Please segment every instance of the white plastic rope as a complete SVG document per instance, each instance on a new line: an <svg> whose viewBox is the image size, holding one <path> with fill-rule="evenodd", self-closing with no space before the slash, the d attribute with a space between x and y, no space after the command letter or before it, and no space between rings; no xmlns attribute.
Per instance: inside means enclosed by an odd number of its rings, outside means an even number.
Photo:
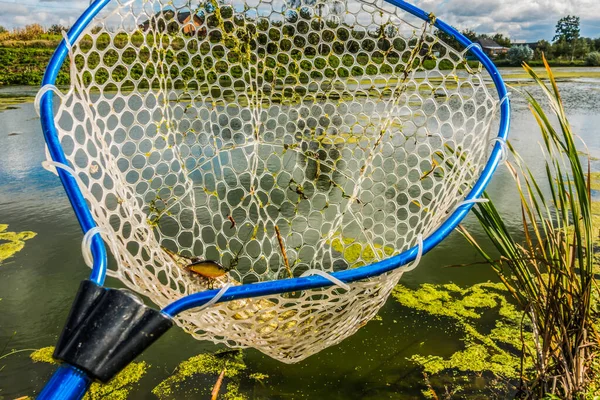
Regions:
<svg viewBox="0 0 600 400"><path fill-rule="evenodd" d="M508 151L507 144L505 140L499 137L494 138L489 141L490 145L494 145L496 142L500 143L501 147L501 155L500 164L504 164L507 160L508 156Z"/></svg>
<svg viewBox="0 0 600 400"><path fill-rule="evenodd" d="M50 91L54 92L62 101L65 97L65 96L55 85L49 84L45 84L47 85L42 86L39 91L38 91L34 100L34 107L36 112L38 116L41 116L40 109L40 103L42 98L44 94Z"/></svg>
<svg viewBox="0 0 600 400"><path fill-rule="evenodd" d="M81 249L84 261L88 267L93 268L93 259L91 251L91 243L93 236L100 233L101 229L98 227L94 227L87 231L84 236L81 245Z"/></svg>
<svg viewBox="0 0 600 400"><path fill-rule="evenodd" d="M464 57L468 52L469 52L471 48L475 47L479 47L477 48L482 49L480 45L479 44L474 42L475 43L472 43L465 48L462 53Z"/></svg>
<svg viewBox="0 0 600 400"><path fill-rule="evenodd" d="M69 56L71 56L72 50L72 45L66 31L62 29L61 34L62 35L69 53Z"/></svg>
<svg viewBox="0 0 600 400"><path fill-rule="evenodd" d="M81 246L82 255L87 266L91 268L93 267L93 258L91 250L91 244L93 237L97 234L103 233L108 240L109 241L109 245L113 254L114 255L118 254L117 251L116 241L114 237L111 232L106 229L97 226L87 231L83 238Z"/></svg>
<svg viewBox="0 0 600 400"><path fill-rule="evenodd" d="M509 99L512 94L511 92L507 92L504 97L500 100L498 107L502 106L503 103L509 100Z"/></svg>
<svg viewBox="0 0 600 400"><path fill-rule="evenodd" d="M56 168L60 168L64 170L70 174L76 181L78 185L82 191L87 191L87 188L81 180L75 171L70 167L62 163L50 160L46 160L42 162L43 168L51 172L56 173Z"/></svg>
<svg viewBox="0 0 600 400"><path fill-rule="evenodd" d="M475 198L473 199L465 200L460 203L456 205L452 211L453 212L465 205L477 203L485 203L489 202L489 199L485 198Z"/></svg>
<svg viewBox="0 0 600 400"><path fill-rule="evenodd" d="M464 60L464 67L466 71L470 74L475 74L479 73L482 69L482 65L481 62L478 62L478 66L477 70L472 69L466 59L467 54L473 47L477 47L481 49L481 46L477 43L472 43L466 47L461 54L461 55Z"/></svg>
<svg viewBox="0 0 600 400"><path fill-rule="evenodd" d="M45 153L46 159L45 161L41 163L43 168L57 176L58 176L58 173L56 167L55 167L50 163L54 163L50 154L49 149L47 145L45 145Z"/></svg>
<svg viewBox="0 0 600 400"><path fill-rule="evenodd" d="M215 295L213 298L203 305L199 307L194 309L196 311L200 311L209 307L216 303L225 293L233 284L229 282L223 286Z"/></svg>
<svg viewBox="0 0 600 400"><path fill-rule="evenodd" d="M91 251L91 241L94 235L98 233L105 233L106 237L108 238L112 253L116 255L118 250L115 239L111 233L105 229L94 227L87 231L82 241L82 254L85 262L91 269L93 266L93 259ZM42 162L42 166L47 170L56 174L57 174L56 168L60 168L66 171L75 179L77 184L82 192L88 192L88 190L74 170L65 164L50 160L46 160ZM46 156L49 157L49 153L46 146Z"/></svg>
<svg viewBox="0 0 600 400"><path fill-rule="evenodd" d="M411 264L404 267L402 269L403 272L407 272L411 271L417 267L421 260L423 253L423 237L420 233L417 237L418 250L417 255L415 259Z"/></svg>
<svg viewBox="0 0 600 400"><path fill-rule="evenodd" d="M348 291L351 289L349 285L340 280L332 275L324 271L316 269L310 269L306 271L300 276L302 277L314 275L318 275L330 281L335 285L340 287L345 290Z"/></svg>

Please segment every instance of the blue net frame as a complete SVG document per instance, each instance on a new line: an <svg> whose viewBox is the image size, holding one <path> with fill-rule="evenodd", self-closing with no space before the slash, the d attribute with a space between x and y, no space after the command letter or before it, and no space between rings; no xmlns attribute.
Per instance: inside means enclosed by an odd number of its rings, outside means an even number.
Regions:
<svg viewBox="0 0 600 400"><path fill-rule="evenodd" d="M507 138L510 125L510 101L505 101L509 95L498 69L482 50L454 28L441 20L406 2L395 0L386 0L391 4L427 22L431 23L438 29L454 37L489 73L501 102L499 130L490 158L479 178L465 198L465 202L453 212L437 230L423 240L422 247L423 254L427 253L452 232L474 205L470 200L479 198L490 181L505 152L503 145ZM266 295L325 287L333 285L331 280L321 276L307 276L295 278L230 287L217 301L223 302ZM400 254L385 260L361 267L331 274L345 284L379 275L403 266L415 260L419 252L419 246L415 246ZM53 117L53 93L49 91L41 96L40 105L41 120L44 135L52 159L59 163L68 164L59 140ZM58 174L60 178L83 231L87 232L96 226L94 220L75 179L67 171L59 170ZM161 311L167 315L174 316L186 310L201 306L214 298L219 290L209 290L187 296L174 302ZM104 284L107 268L107 251L99 235L95 235L91 242L91 250L94 261L90 280L100 285ZM74 43L97 14L108 4L111 0L96 0L82 15L67 34L68 43ZM48 66L41 85L54 85L60 69L68 54L68 44L64 39L56 50Z"/></svg>

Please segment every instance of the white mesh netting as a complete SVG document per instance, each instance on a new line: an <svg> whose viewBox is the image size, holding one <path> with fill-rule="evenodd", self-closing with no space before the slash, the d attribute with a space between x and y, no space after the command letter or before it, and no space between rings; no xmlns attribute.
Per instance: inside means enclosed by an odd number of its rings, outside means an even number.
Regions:
<svg viewBox="0 0 600 400"><path fill-rule="evenodd" d="M113 2L86 30L70 54L71 87L58 107L55 119L64 152L83 183L84 195L118 262L109 274L162 307L185 295L231 283L235 285L295 277L312 268L330 272L363 266L415 247L418 233L428 237L461 200L489 159L490 126L499 101L489 93L481 72L465 68L464 53L442 42L431 26L382 1L329 0L173 1L142 1ZM401 270L352 284L349 291L334 287L220 304L204 310L185 312L176 321L198 339L256 348L280 361L296 362L351 335L375 315L402 274ZM186 268L193 256L219 262L228 271L216 279L206 278Z"/></svg>

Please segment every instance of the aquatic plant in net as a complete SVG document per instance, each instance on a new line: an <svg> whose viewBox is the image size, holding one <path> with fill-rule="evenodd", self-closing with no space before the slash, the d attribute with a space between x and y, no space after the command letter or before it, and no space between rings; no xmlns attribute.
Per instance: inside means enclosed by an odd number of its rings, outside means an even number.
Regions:
<svg viewBox="0 0 600 400"><path fill-rule="evenodd" d="M177 323L196 337L239 347L251 346L279 360L293 363L343 340L371 320L409 266L400 267L430 249L454 228L486 185L498 161L509 124L505 88L496 71L490 79L485 69L472 69L464 57L469 50L493 67L482 52L461 39L466 48L455 49L435 35L442 23L403 2L369 1L143 1L110 1L69 46L71 85L54 111L57 140L73 170L92 215L117 262L108 273L163 308L184 296L203 291L272 282L268 295L222 302L205 309L189 309L175 316ZM279 283L295 280L306 274L324 274L327 278L352 269L362 272L332 286L273 293ZM371 265L390 259L390 264L377 272ZM498 136L497 116L504 105Z"/></svg>

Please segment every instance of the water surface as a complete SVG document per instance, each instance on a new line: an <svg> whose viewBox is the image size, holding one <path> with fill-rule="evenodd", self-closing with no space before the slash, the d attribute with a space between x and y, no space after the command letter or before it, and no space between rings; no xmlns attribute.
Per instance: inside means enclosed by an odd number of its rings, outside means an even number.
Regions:
<svg viewBox="0 0 600 400"><path fill-rule="evenodd" d="M30 101L0 113L0 223L8 224L11 231L33 230L39 234L27 243L24 250L0 266L0 349L10 340L7 349L38 348L55 344L80 281L90 274L80 254L81 232L58 178L40 167L45 155L39 120ZM380 313L381 320L371 322L351 338L298 364L286 365L274 361L254 350L245 352L248 369L269 375L268 384L242 387L243 392L252 398L286 399L301 398L356 399L419 398L423 387L421 371L406 359L415 354L431 354L446 357L462 347L458 336L450 322L416 313L390 299ZM402 283L415 288L424 283L455 283L464 286L496 278L488 267L480 265L458 268L447 266L479 262L479 257L458 234L454 233L425 257L417 269L403 277ZM154 398L150 391L170 374L180 362L196 354L215 350L216 346L195 340L175 327L140 357L152 366L131 396L136 399ZM600 104L600 78L562 81L560 85L571 124L594 156L600 157L600 115L597 111ZM0 396L8 399L37 394L54 369L50 366L32 363L25 353L4 358L0 363ZM536 173L542 172L538 129L523 100L513 91L513 113L511 141ZM512 230L519 233L519 208L512 181L505 168L501 167L488 190L506 217ZM35 88L0 88L0 94L18 96L35 93ZM464 223L478 235L482 236L475 220L470 215ZM197 377L190 384L212 386L215 381ZM594 160L591 167L600 171L600 161ZM119 282L108 279L107 285L120 286ZM525 87L535 93L540 92L532 87Z"/></svg>

